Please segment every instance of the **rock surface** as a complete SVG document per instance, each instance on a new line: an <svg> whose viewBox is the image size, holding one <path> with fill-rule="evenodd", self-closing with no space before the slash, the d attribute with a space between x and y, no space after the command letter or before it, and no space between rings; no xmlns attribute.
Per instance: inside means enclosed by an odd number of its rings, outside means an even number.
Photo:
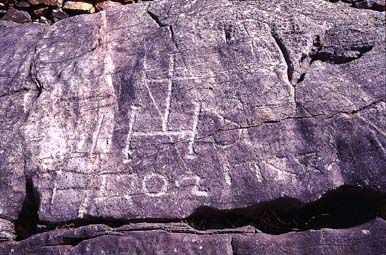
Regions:
<svg viewBox="0 0 386 255"><path fill-rule="evenodd" d="M10 20L19 23L32 22L30 21L42 23L50 24L69 16L92 13L108 9L117 6L141 2L142 0L74 0L75 1L69 0L2 0L0 3L0 20ZM27 15L29 19L24 18ZM143 0L144 1L152 1L150 0Z"/></svg>
<svg viewBox="0 0 386 255"><path fill-rule="evenodd" d="M381 192L386 192L386 109L384 12L354 8L346 4L315 0L288 1L165 0L133 5L121 6L91 15L82 15L62 20L52 25L38 24L17 24L6 21L0 22L0 103L1 109L0 138L0 240L27 237L25 222L36 221L44 227L32 226L32 233L71 223L149 221L158 222L183 220L203 205L221 209L238 208L287 196L307 202L314 201L328 191L344 185L362 185ZM78 245L76 234L68 231L70 241L65 241L60 230L58 243L48 243L55 231L36 235L19 243L8 242L0 246L0 253L7 254L13 249L21 254L34 243L38 248L27 251L33 254L62 252L89 254L101 254L105 246L122 244L122 250L135 249L127 254L148 253L157 247L166 251L187 247L188 254L231 254L235 247L245 254L256 248L272 255L272 248L283 254L288 245L280 240L287 240L295 255L297 247L319 247L314 254L352 254L359 249L362 254L381 254L385 240L384 221L379 219L368 225L346 230L325 230L288 234L276 237L263 234L246 237L238 235L173 234L161 231L140 231L121 236L110 229L96 237L100 230L86 230L87 237L93 235L91 240ZM376 229L362 239L360 234L369 227ZM150 244L144 244L144 240L155 240ZM357 240L371 243L368 247Z"/></svg>
<svg viewBox="0 0 386 255"><path fill-rule="evenodd" d="M68 1L64 4L63 8L64 10L81 12L84 13L94 13L95 11L95 9L93 5L89 3L84 2Z"/></svg>
<svg viewBox="0 0 386 255"><path fill-rule="evenodd" d="M241 255L258 254L276 255L287 254L354 254L358 255L367 254L386 254L386 222L378 219L367 224L347 230L339 230L327 229L298 233L290 233L278 236L273 236L261 233L254 233L245 229L234 229L222 232L204 231L199 232L182 224L132 224L116 228L112 228L105 225L91 225L74 229L61 229L39 234L18 243L0 243L0 254L30 255L35 254L45 255L50 254L131 254L205 254L232 255L237 254Z"/></svg>

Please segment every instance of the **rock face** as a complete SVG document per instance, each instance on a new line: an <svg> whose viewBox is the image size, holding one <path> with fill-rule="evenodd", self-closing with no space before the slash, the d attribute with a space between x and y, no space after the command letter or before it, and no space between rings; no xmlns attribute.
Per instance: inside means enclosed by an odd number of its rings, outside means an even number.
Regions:
<svg viewBox="0 0 386 255"><path fill-rule="evenodd" d="M25 15L29 13L34 22L47 23L49 24L55 22L68 16L72 16L87 13L92 13L105 10L111 8L122 5L137 3L144 1L153 1L151 0L74 0L76 1L68 0L3 0L0 3L0 19L9 10L11 10L11 14L16 12L17 14L10 15L9 12L3 20L11 20L20 23L25 22ZM341 0L345 4L355 8L375 10L376 11L385 11L385 0ZM337 2L338 0L320 0L323 1ZM246 0L238 0L242 2Z"/></svg>
<svg viewBox="0 0 386 255"><path fill-rule="evenodd" d="M242 255L257 254L279 254L321 254L325 255L334 254L384 254L386 250L385 242L386 224L384 220L375 220L365 225L347 230L339 230L327 229L298 233L290 233L277 236L273 236L261 233L255 233L248 229L235 229L231 231L216 232L210 231L197 231L182 224L174 224L170 225L164 224L133 224L116 228L112 228L105 225L91 225L74 229L61 229L36 235L30 238L17 243L12 242L0 244L0 254L23 254L27 255L38 254L118 254L200 254L229 255L238 254Z"/></svg>
<svg viewBox="0 0 386 255"><path fill-rule="evenodd" d="M0 22L0 84L1 88L0 191L0 240L14 239L13 227L20 239L38 231L50 230L52 226L101 222L178 222L190 215L201 205L221 209L239 208L288 196L307 203L342 185L361 185L380 192L386 192L386 114L384 12L354 8L346 4L315 0L242 1L210 0L165 0L142 4L121 6L91 15L84 15L65 19L52 25ZM123 235L106 226L87 226L74 230L52 231L36 235L19 243L10 241L0 245L0 254L8 254L12 249L20 254L48 254L64 252L71 254L98 254L104 251L122 254L146 254L156 250L160 254L233 254L249 254L256 249L263 249L263 254L281 254L290 246L294 255L300 248L317 246L315 254L383 254L386 241L384 220L378 219L369 224L346 230L321 230L275 236L253 233L249 236L229 233L200 233L195 230L167 230L175 225L149 231L146 227ZM33 219L36 224L30 229L24 225Z"/></svg>
<svg viewBox="0 0 386 255"><path fill-rule="evenodd" d="M83 0L74 0L76 1L68 0L2 0L0 3L0 20L10 20L19 23L31 22L31 18L33 22L49 24L56 22L61 19L81 14L87 14L108 9L117 6L141 2L142 0ZM152 1L150 0L143 0L146 1Z"/></svg>

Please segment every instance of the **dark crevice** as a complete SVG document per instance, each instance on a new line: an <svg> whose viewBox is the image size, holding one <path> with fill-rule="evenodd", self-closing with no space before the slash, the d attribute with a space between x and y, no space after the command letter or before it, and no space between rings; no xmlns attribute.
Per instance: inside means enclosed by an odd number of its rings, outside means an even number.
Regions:
<svg viewBox="0 0 386 255"><path fill-rule="evenodd" d="M297 83L300 83L304 81L305 77L306 74L304 72L303 75L302 73L297 81Z"/></svg>
<svg viewBox="0 0 386 255"><path fill-rule="evenodd" d="M176 49L179 49L175 36L175 34L172 26L170 25L168 25L168 26L170 33L170 37Z"/></svg>
<svg viewBox="0 0 386 255"><path fill-rule="evenodd" d="M72 237L63 237L63 243L61 244L67 245L76 246L80 243L86 240L88 240L92 238L96 238L94 237L78 237L80 238Z"/></svg>
<svg viewBox="0 0 386 255"><path fill-rule="evenodd" d="M91 216L86 214L85 217L81 219L78 219L61 222L49 222L41 221L38 223L44 225L47 230L61 228L77 228L90 225L105 225L114 228L120 227L128 224L143 223L177 223L181 222L181 219L175 218L149 218L143 219L145 218L137 219L122 219L103 217L103 218Z"/></svg>
<svg viewBox="0 0 386 255"><path fill-rule="evenodd" d="M276 31L276 29L271 30L271 34L279 48L282 54L287 66L287 73L288 79L291 83L292 81L294 70L294 65L291 59L290 54L282 39L280 37Z"/></svg>
<svg viewBox="0 0 386 255"><path fill-rule="evenodd" d="M345 64L351 62L360 58L365 54L373 49L374 45L368 45L345 47L341 46L341 47L329 45L324 45L320 35L316 35L314 39L312 48L308 55L310 60L309 66L311 66L313 62L318 61L325 62L331 64ZM306 74L307 73L303 73L298 80L297 83L300 83L304 81Z"/></svg>
<svg viewBox="0 0 386 255"><path fill-rule="evenodd" d="M250 225L265 233L277 235L293 231L304 231L312 229L331 228L337 229L354 227L380 217L386 220L386 193L359 186L352 186L346 185L326 193L319 199L313 202L305 203L297 199L289 197L284 197L269 201L257 203L247 207L222 210L206 206L200 207L188 217L183 219L173 218L133 219L119 219L99 218L88 216L84 218L58 223L52 223L39 221L38 213L40 201L39 196L33 186L32 179L27 179L27 193L22 210L16 223L17 240L22 240L34 234L61 228L77 228L88 225L101 224L114 228L135 223L186 223L197 230L213 230L238 228ZM76 245L89 237L70 237L65 240L65 244ZM237 251L237 244L232 240L231 244L233 251ZM40 228L44 224L44 229Z"/></svg>
<svg viewBox="0 0 386 255"><path fill-rule="evenodd" d="M159 27L167 27L168 25L161 22L161 21L158 16L149 10L147 10L147 12L149 15L156 23Z"/></svg>
<svg viewBox="0 0 386 255"><path fill-rule="evenodd" d="M193 214L187 218L187 222L193 227L200 230L236 228L250 225L255 227L265 233L277 235L293 231L304 231L313 229L330 228L338 229L353 227L367 222L378 217L386 218L386 193L373 190L358 186L341 186L340 188L328 192L319 199L313 202L305 203L297 199L288 197L284 197L271 201L258 203L244 208L228 209L222 210L210 207L199 207Z"/></svg>
<svg viewBox="0 0 386 255"><path fill-rule="evenodd" d="M84 218L60 222L55 222L39 221L38 213L40 202L39 196L36 196L34 204L29 191L27 197L23 205L24 210L20 213L19 219L17 220L16 227L21 231L16 231L18 241L23 240L35 234L51 231L57 229L74 229L90 225L104 225L114 228L121 227L125 225L139 223L181 223L183 220L176 218L163 218L129 219L122 219L103 217L103 218L86 215ZM83 238L69 238L67 244L81 242ZM33 188L33 194L37 194L37 193Z"/></svg>
<svg viewBox="0 0 386 255"><path fill-rule="evenodd" d="M328 51L330 50L327 51L322 48L315 53L316 54L311 54L311 63L315 61L320 61L329 63L334 64L344 64L355 60L360 58L361 57L366 53L372 50L374 46L365 46L361 47L352 48L349 50L344 52L334 51L336 50ZM348 52L353 53L351 54L347 54Z"/></svg>
<svg viewBox="0 0 386 255"><path fill-rule="evenodd" d="M385 5L381 4L379 4L376 2L365 0L340 0L345 3L351 4L351 7L359 9L367 9L380 12L384 12L385 10ZM339 2L339 0L327 0L330 2L335 3Z"/></svg>
<svg viewBox="0 0 386 255"><path fill-rule="evenodd" d="M28 177L26 179L26 195L20 212L18 218L15 223L15 232L17 237L16 240L21 240L26 238L38 232L38 228L37 228L39 221L39 217L38 212L40 205L40 197L38 191L34 187L32 178Z"/></svg>
<svg viewBox="0 0 386 255"><path fill-rule="evenodd" d="M170 35L170 39L171 39L176 49L178 49L179 48L175 37L175 33L172 25L166 24L161 21L159 17L148 9L147 12L148 14L160 28L167 27L169 31ZM150 9L150 6L149 7Z"/></svg>
<svg viewBox="0 0 386 255"><path fill-rule="evenodd" d="M232 40L231 29L228 24L228 26L226 25L224 25L224 32L225 42L228 43Z"/></svg>
<svg viewBox="0 0 386 255"><path fill-rule="evenodd" d="M238 251L237 253L238 249L239 251L236 240L233 238L231 238L231 244L230 242L232 250L232 255L238 255Z"/></svg>
<svg viewBox="0 0 386 255"><path fill-rule="evenodd" d="M39 79L37 73L36 64L34 58L31 62L29 73L31 78L35 84L37 92L36 98L40 98L39 97L43 91L44 87L43 88L43 84ZM36 52L36 49L35 52L33 56L35 56Z"/></svg>

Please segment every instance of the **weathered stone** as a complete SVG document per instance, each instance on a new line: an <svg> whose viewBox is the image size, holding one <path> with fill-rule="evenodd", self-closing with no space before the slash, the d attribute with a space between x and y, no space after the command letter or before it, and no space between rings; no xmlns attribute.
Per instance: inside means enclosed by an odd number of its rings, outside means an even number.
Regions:
<svg viewBox="0 0 386 255"><path fill-rule="evenodd" d="M100 1L102 2L98 2L95 4L96 10L100 11L105 10L112 8L117 7L122 5L122 3L113 1Z"/></svg>
<svg viewBox="0 0 386 255"><path fill-rule="evenodd" d="M117 12L103 12L96 15L65 20L52 26L38 46L35 61L39 79L44 88L25 126L30 167L34 172L34 183L41 196L40 220L54 223L87 217L128 218L184 218L202 204L230 208L287 195L308 201L335 187L345 184L360 184L383 190L386 186L383 176L385 161L383 148L384 138L378 130L384 130L385 92L379 85L384 76L382 57L384 53L382 15L376 12L359 19L355 8L339 10L333 3L318 2L318 9L308 0L300 10L310 15L294 20L299 8L291 3L205 1L191 6L180 1L171 8L167 2L155 3L147 14L148 5L128 6ZM358 45L371 45L372 50L344 64L336 64L323 60L309 61L307 70L294 65L294 71L305 73L304 81L294 86L289 82L287 58L297 64L304 54L315 55L313 38L319 36L323 45L319 52L325 52L335 40L342 44L329 55L337 60L342 52L356 51ZM291 9L277 19L276 6ZM195 9L189 17L181 18L173 13L185 13ZM331 19L326 18L341 11L350 14ZM350 34L352 24L365 35ZM278 40L293 53L287 55ZM347 42L338 37L347 33ZM170 14L163 19L164 8Z"/></svg>
<svg viewBox="0 0 386 255"><path fill-rule="evenodd" d="M259 235L257 239L256 236L236 236L233 240L233 246L237 254L244 255L253 254L257 251L261 254L275 254L279 255L284 254L357 254L381 254L386 252L385 225L385 221L380 220L355 228L344 230L337 230L325 229L318 231L311 231L300 233L291 233L280 236Z"/></svg>
<svg viewBox="0 0 386 255"><path fill-rule="evenodd" d="M28 0L29 2L30 3L34 5L41 5L58 6L62 6L63 2L63 0Z"/></svg>
<svg viewBox="0 0 386 255"><path fill-rule="evenodd" d="M11 7L12 8L9 8L5 14L1 19L7 21L13 21L19 23L23 23L32 22L31 17L28 12L19 10L16 9Z"/></svg>
<svg viewBox="0 0 386 255"><path fill-rule="evenodd" d="M0 177L0 191L2 195L0 197L0 218L11 222L15 222L22 207L25 196L26 179L31 176L26 173L25 157L27 152L23 149L24 143L23 135L21 129L25 122L29 114L34 102L36 93L35 81L33 77L33 68L32 59L37 41L42 37L44 26L35 24L21 25L17 25L9 22L6 26L0 26L0 43L1 47L0 62L0 99Z"/></svg>
<svg viewBox="0 0 386 255"><path fill-rule="evenodd" d="M95 8L91 3L83 2L70 1L66 1L64 4L63 9L71 11L74 11L86 13L93 13L95 12Z"/></svg>
<svg viewBox="0 0 386 255"><path fill-rule="evenodd" d="M16 4L15 5L20 8L26 8L30 7L30 4L29 3L24 1L19 1L21 2L16 2Z"/></svg>
<svg viewBox="0 0 386 255"><path fill-rule="evenodd" d="M70 16L61 9L55 9L53 10L52 11L52 12L50 16L51 19L55 22L61 19L67 18Z"/></svg>
<svg viewBox="0 0 386 255"><path fill-rule="evenodd" d="M359 8L372 9L380 11L385 11L386 1L384 0L341 0L344 2L351 3L353 7Z"/></svg>
<svg viewBox="0 0 386 255"><path fill-rule="evenodd" d="M41 8L34 10L34 14L39 17L45 16L48 15L49 11L50 13L50 9L48 7L44 7L42 8Z"/></svg>
<svg viewBox="0 0 386 255"><path fill-rule="evenodd" d="M238 254L242 255L257 254L282 254L326 254L382 254L386 252L386 222L378 219L364 225L349 229L341 230L326 229L273 236L261 233L235 233L231 231L220 234L214 234L210 231L197 233L190 231L181 232L181 226L169 225L167 232L161 228L157 229L136 227L141 224L134 224L115 229L102 225L92 225L75 229L61 229L39 234L18 243L0 243L0 254L9 254L22 255L38 254L42 255L51 254L123 254L185 254L189 255L198 254ZM169 224L163 224L164 229Z"/></svg>
<svg viewBox="0 0 386 255"><path fill-rule="evenodd" d="M7 220L3 219L0 218L0 242L5 241L12 240L16 238L14 231L14 224Z"/></svg>

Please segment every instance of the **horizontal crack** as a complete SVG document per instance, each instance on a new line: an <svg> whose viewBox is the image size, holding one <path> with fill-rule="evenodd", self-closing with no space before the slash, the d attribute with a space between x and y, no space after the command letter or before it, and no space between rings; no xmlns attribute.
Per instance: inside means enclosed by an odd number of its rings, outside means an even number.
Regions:
<svg viewBox="0 0 386 255"><path fill-rule="evenodd" d="M249 226L253 226L265 233L274 235L287 233L293 231L304 231L312 229L331 228L339 229L353 227L362 224L378 217L386 218L386 193L372 190L371 189L358 186L342 186L337 189L327 192L318 200L308 203L304 203L297 199L289 197L284 197L271 201L258 203L244 208L228 209L222 210L206 206L198 208L192 215L187 218L188 223L193 227L200 230L213 229L222 229Z"/></svg>
<svg viewBox="0 0 386 255"><path fill-rule="evenodd" d="M380 12L384 12L385 10L385 5L380 3L377 3L377 1L359 0L341 0L341 2L351 4L351 7L359 9L367 9ZM340 0L326 0L333 3L339 2L338 1Z"/></svg>
<svg viewBox="0 0 386 255"><path fill-rule="evenodd" d="M352 111L340 111L330 114L313 114L307 110L304 106L302 106L305 110L310 116L305 116L299 117L295 116L291 116L276 120L270 120L254 125L242 126L231 128L223 129L219 129L212 133L205 136L199 137L196 139L197 141L202 140L215 135L219 132L228 132L236 130L255 128L257 128L267 124L270 124L279 123L283 121L290 120L295 120L310 119L314 118L323 117L326 119L330 119L340 114L345 114L354 115L377 105L378 103L386 101L386 98L372 102L369 104ZM173 144L181 142L185 142L188 140L181 140L176 142L172 142L169 144Z"/></svg>
<svg viewBox="0 0 386 255"><path fill-rule="evenodd" d="M13 90L9 91L0 95L0 98L3 97L14 95L30 91L30 89L28 88L19 88L21 89Z"/></svg>
<svg viewBox="0 0 386 255"><path fill-rule="evenodd" d="M99 225L109 226L108 230L99 231L101 236L106 232L118 234L128 232L161 230L172 233L187 233L200 235L223 234L241 234L263 232L269 234L281 234L293 231L305 231L310 229L331 228L347 228L362 224L375 218L380 217L386 220L386 193L359 186L345 185L326 193L319 199L313 202L305 203L295 198L287 197L282 197L274 200L257 203L248 207L222 210L205 206L197 208L191 215L185 218L155 219L120 219L98 218L87 216L82 219L52 224L33 218L24 217L23 213L19 218L17 228L20 228L20 220L24 226L30 224L28 228L23 229L35 230L28 233L17 231L17 240L23 240L37 233L48 232L54 229L78 228ZM37 202L31 196L32 183L28 183L28 203L33 205L31 210L36 212ZM76 245L89 237L71 237L65 240L65 244ZM46 230L36 231L36 225L46 225Z"/></svg>

